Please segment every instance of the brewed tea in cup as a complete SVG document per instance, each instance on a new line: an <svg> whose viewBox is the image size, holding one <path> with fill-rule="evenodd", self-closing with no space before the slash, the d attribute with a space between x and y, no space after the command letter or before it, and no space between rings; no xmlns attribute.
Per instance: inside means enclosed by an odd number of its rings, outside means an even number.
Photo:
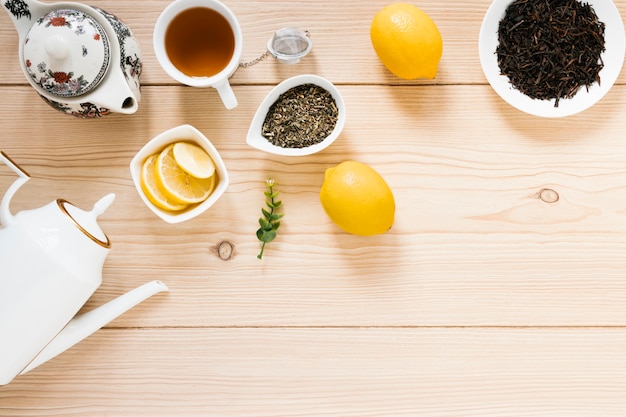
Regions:
<svg viewBox="0 0 626 417"><path fill-rule="evenodd" d="M153 43L156 56L161 66L172 78L186 85L197 87L212 87L216 88L226 108L231 109L237 106L237 100L228 80L238 67L242 49L242 36L239 24L233 13L224 4L217 0L176 0L165 8L157 20L154 30Z"/></svg>

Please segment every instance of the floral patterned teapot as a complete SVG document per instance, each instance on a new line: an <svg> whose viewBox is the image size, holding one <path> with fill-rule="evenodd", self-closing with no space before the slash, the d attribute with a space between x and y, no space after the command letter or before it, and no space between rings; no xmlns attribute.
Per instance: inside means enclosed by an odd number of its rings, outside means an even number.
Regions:
<svg viewBox="0 0 626 417"><path fill-rule="evenodd" d="M21 67L29 82L46 102L59 111L79 117L94 118L114 112L130 114L137 112L140 97L140 78L142 66L141 54L137 40L129 28L113 15L101 9L71 2L48 4L33 0L4 0L3 5L10 15L19 35L19 58Z"/></svg>

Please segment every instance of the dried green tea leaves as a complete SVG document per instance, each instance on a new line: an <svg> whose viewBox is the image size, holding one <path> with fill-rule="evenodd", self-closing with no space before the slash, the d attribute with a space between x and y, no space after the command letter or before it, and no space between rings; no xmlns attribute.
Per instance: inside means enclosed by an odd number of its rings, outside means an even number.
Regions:
<svg viewBox="0 0 626 417"><path fill-rule="evenodd" d="M338 109L332 95L326 90L314 84L304 84L292 88L280 95L278 99L270 108L262 126L262 136L274 145L286 148L304 148L321 142L332 132L336 125L338 118Z"/></svg>
<svg viewBox="0 0 626 417"><path fill-rule="evenodd" d="M526 95L534 99L550 100L555 98L555 108L561 99L573 97L583 85L587 88L595 82L600 83L599 73L604 65L601 56L605 49L604 31L605 27L589 4L574 0L515 0L506 10L504 18L499 22L498 35L499 44L496 50L501 74L507 76L514 87Z"/></svg>

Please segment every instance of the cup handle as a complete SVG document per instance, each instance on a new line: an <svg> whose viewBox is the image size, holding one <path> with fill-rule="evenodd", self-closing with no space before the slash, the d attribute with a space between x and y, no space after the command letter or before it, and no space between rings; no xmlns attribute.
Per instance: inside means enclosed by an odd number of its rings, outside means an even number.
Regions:
<svg viewBox="0 0 626 417"><path fill-rule="evenodd" d="M237 99L229 83L228 78L218 83L213 87L217 89L217 91L226 108L230 110L237 107L238 103Z"/></svg>

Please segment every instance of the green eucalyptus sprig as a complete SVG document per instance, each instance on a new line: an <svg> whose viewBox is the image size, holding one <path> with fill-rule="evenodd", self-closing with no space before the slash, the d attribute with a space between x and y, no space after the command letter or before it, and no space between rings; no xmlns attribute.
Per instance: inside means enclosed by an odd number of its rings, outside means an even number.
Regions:
<svg viewBox="0 0 626 417"><path fill-rule="evenodd" d="M282 213L275 213L275 210L282 206L282 202L276 199L279 193L280 192L274 190L275 181L269 177L266 181L266 184L268 191L263 192L266 197L265 203L269 210L263 208L261 209L263 217L259 218L260 227L256 233L257 237L262 243L261 250L257 257L258 259L262 259L266 243L270 242L275 239L277 235L277 231L280 226L280 219L285 215Z"/></svg>

